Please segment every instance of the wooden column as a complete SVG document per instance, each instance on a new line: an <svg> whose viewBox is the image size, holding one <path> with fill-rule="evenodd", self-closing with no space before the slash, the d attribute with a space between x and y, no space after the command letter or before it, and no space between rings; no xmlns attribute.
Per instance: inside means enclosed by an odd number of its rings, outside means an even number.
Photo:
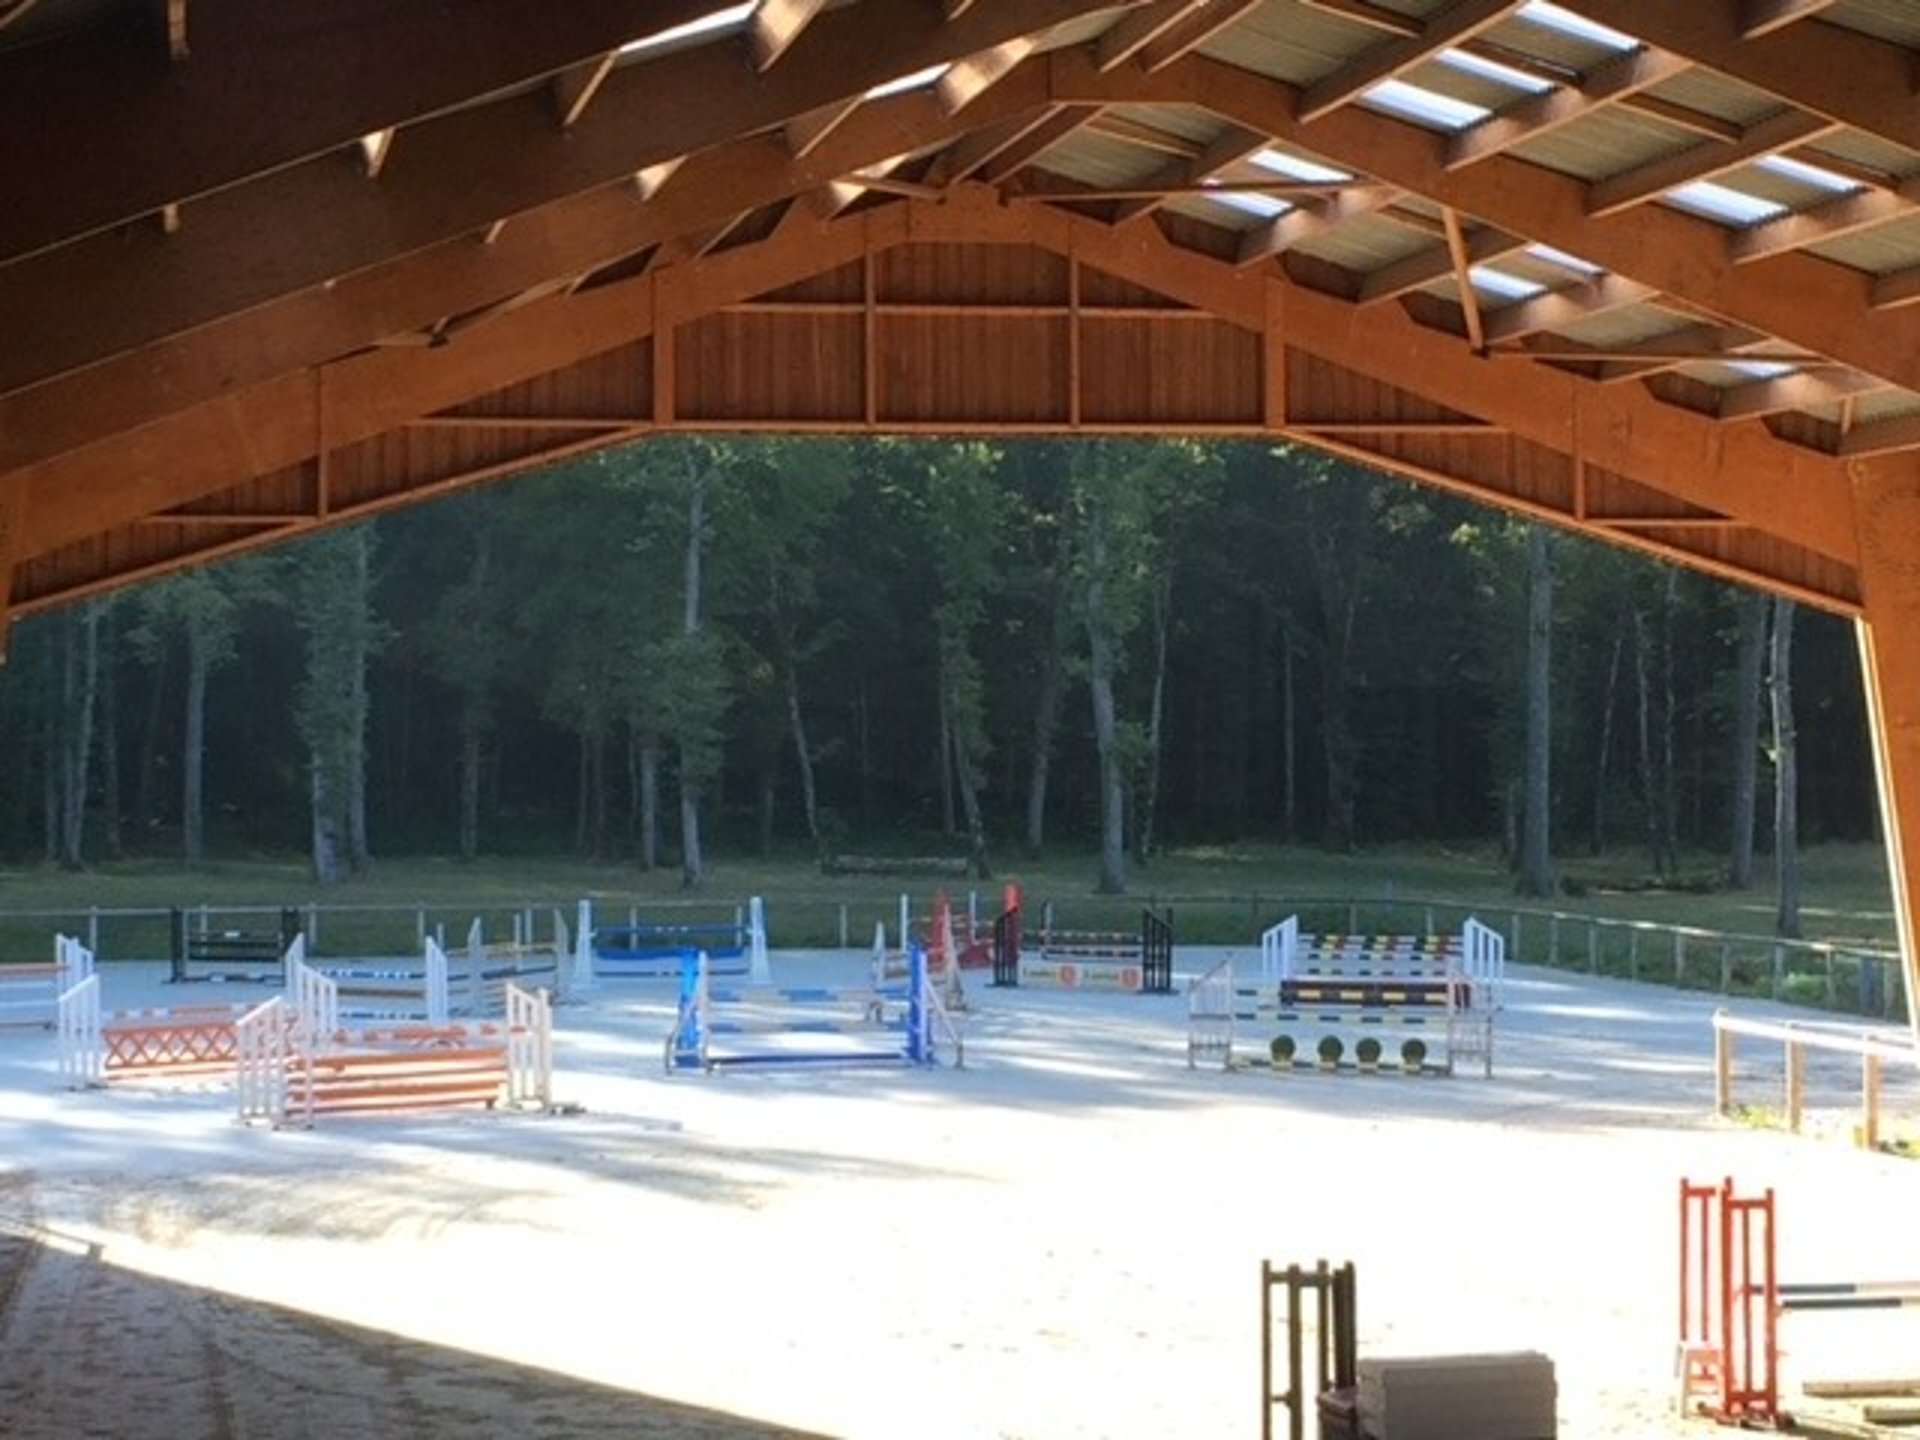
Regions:
<svg viewBox="0 0 1920 1440"><path fill-rule="evenodd" d="M1920 897L1920 459L1902 455L1850 466L1859 539L1862 615L1857 627L1899 943L1909 1002L1909 1022L1920 1036L1920 1015L1914 998L1920 991L1920 951L1916 947L1915 900Z"/></svg>

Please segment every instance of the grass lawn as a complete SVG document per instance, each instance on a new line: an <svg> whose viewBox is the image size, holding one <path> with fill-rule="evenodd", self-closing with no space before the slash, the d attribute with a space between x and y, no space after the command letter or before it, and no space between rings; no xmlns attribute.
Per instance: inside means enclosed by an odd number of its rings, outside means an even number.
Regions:
<svg viewBox="0 0 1920 1440"><path fill-rule="evenodd" d="M957 895L977 889L983 912L998 910L1000 883L824 874L803 858L765 859L722 855L713 863L705 892L690 897L671 868L644 875L631 866L558 857L490 859L468 864L437 858L381 859L369 874L329 891L314 886L300 857L226 861L191 868L156 860L130 861L75 873L39 868L0 870L0 930L11 952L36 955L56 927L82 928L89 909L162 911L171 905L223 907L349 906L394 936L384 944L407 948L420 906L458 938L473 914L486 915L491 934L520 906L571 908L583 895L619 910L722 914L754 893L766 897L775 944L828 944L838 940L843 906L851 943L870 940L875 920L892 918L903 890L922 908L941 882ZM1580 882L1580 891L1545 902L1521 901L1493 851L1410 846L1339 855L1304 847L1237 845L1173 849L1135 872L1128 897L1094 895L1095 860L1088 852L1060 852L1038 863L1007 862L1002 877L1022 884L1030 918L1051 900L1062 926L1127 926L1142 904L1172 905L1182 940L1219 943L1248 941L1267 924L1297 910L1308 928L1419 929L1431 904L1439 928L1453 928L1468 910L1505 930L1516 908L1533 934L1545 928L1547 911L1765 936L1774 928L1771 886L1746 893L1636 888L1646 869L1638 853L1562 860L1562 874ZM1861 945L1891 945L1894 934L1883 850L1865 844L1816 847L1804 854L1804 927L1807 938ZM165 953L165 922L158 917L112 922L103 953ZM1694 856L1685 867L1688 876L1712 876L1716 857Z"/></svg>

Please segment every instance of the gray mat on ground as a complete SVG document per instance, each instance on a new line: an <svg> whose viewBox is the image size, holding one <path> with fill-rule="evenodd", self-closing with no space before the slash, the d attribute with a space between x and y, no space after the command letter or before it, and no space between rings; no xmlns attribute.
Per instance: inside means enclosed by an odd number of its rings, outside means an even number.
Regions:
<svg viewBox="0 0 1920 1440"><path fill-rule="evenodd" d="M1376 1440L1554 1440L1557 1391L1551 1359L1537 1351L1502 1354L1362 1358L1358 1366L1358 1405L1363 1432Z"/></svg>

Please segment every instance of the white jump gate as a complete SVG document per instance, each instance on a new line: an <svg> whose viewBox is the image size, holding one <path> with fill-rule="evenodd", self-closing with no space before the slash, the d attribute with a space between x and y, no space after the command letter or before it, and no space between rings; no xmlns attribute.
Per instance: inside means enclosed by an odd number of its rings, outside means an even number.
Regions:
<svg viewBox="0 0 1920 1440"><path fill-rule="evenodd" d="M95 972L92 953L77 941L63 935L55 935L53 961L0 965L0 1026L17 1025L57 1028L60 996Z"/></svg>
<svg viewBox="0 0 1920 1440"><path fill-rule="evenodd" d="M1413 942L1317 947L1301 937L1294 916L1261 934L1258 980L1252 985L1237 984L1231 956L1188 985L1188 1064L1217 1059L1228 1069L1261 1064L1277 1069L1359 1069L1452 1074L1460 1064L1475 1060L1491 1076L1494 1019L1499 1010L1504 968L1504 940L1497 932L1469 918L1458 940L1429 954ZM1237 1056L1234 1043L1248 1027L1273 1034L1265 1055ZM1311 1054L1296 1057L1295 1032L1317 1041ZM1403 1037L1396 1056L1382 1037L1391 1033Z"/></svg>

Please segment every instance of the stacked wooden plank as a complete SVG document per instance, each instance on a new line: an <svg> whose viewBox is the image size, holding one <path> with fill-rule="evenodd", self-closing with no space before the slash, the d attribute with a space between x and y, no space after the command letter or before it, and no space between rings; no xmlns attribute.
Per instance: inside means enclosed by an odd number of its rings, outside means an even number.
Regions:
<svg viewBox="0 0 1920 1440"><path fill-rule="evenodd" d="M1556 1433L1556 1385L1551 1359L1537 1352L1361 1359L1358 1365L1358 1406L1362 1432L1374 1440L1552 1440Z"/></svg>

